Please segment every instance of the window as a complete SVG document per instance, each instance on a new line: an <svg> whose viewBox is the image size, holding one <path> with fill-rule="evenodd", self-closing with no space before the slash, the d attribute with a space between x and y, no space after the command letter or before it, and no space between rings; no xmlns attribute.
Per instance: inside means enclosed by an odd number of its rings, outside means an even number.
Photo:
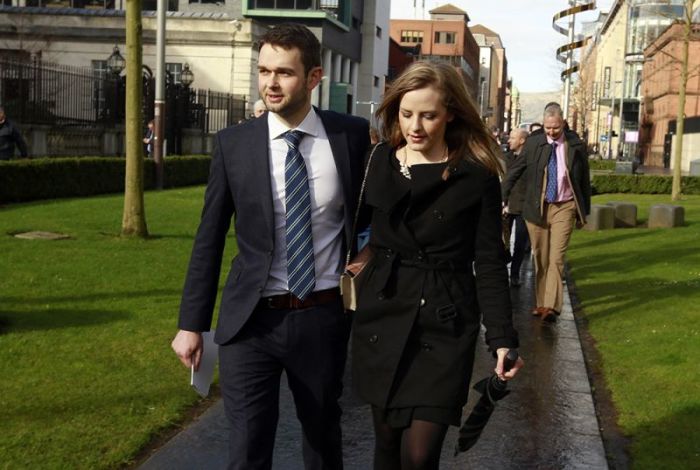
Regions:
<svg viewBox="0 0 700 470"><path fill-rule="evenodd" d="M306 10L314 8L312 0L250 0L249 6L254 9L299 9ZM320 1L320 9L330 9L337 8L337 2ZM330 3L334 3L336 5L326 6Z"/></svg>
<svg viewBox="0 0 700 470"><path fill-rule="evenodd" d="M374 87L379 87L380 83L380 78L376 76L373 76L373 83Z"/></svg>
<svg viewBox="0 0 700 470"><path fill-rule="evenodd" d="M406 30L401 30L401 41L399 42L406 43L423 43L424 31Z"/></svg>
<svg viewBox="0 0 700 470"><path fill-rule="evenodd" d="M436 31L434 34L434 42L438 44L455 44L456 40L456 33L452 32Z"/></svg>
<svg viewBox="0 0 700 470"><path fill-rule="evenodd" d="M172 84L181 84L182 63L166 63L165 65L166 73L166 77L172 80Z"/></svg>
<svg viewBox="0 0 700 470"><path fill-rule="evenodd" d="M106 60L92 60L92 67L94 80L93 87L93 106L100 116L105 107L105 80L108 76L108 72Z"/></svg>
<svg viewBox="0 0 700 470"><path fill-rule="evenodd" d="M382 28L378 26L376 26L376 31L375 33L377 38L381 38L382 36Z"/></svg>

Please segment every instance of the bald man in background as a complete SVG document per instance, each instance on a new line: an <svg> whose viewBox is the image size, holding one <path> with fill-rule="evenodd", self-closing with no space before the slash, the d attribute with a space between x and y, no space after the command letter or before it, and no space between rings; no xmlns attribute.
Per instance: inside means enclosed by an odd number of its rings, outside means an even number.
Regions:
<svg viewBox="0 0 700 470"><path fill-rule="evenodd" d="M510 192L508 203L504 208L506 241L505 239L506 246L509 246L510 240L510 235L515 224L515 239L512 254L510 272L510 281L512 287L520 287L520 269L525 253L529 250L530 244L526 225L524 220L521 215L525 196L525 178L520 178L513 186ZM524 129L520 128L516 128L511 131L509 136L508 143L509 150L504 157L506 165L506 171L510 170L516 161L520 156L526 140L528 136L528 132Z"/></svg>

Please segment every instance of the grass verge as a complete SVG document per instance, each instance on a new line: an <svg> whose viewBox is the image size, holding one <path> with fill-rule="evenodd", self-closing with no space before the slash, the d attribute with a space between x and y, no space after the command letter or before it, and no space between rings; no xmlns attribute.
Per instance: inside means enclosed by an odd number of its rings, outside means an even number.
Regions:
<svg viewBox="0 0 700 470"><path fill-rule="evenodd" d="M141 448L163 429L172 428L199 398L188 386L189 374L176 359L168 346L176 330L176 320L184 276L202 205L203 187L146 193L147 220L153 238L146 240L119 239L123 198L118 195L7 206L0 209L0 345L0 421L3 426L3 437L0 441L0 468L114 468L129 464ZM32 230L54 231L70 235L72 239L59 241L21 240L7 234ZM236 246L231 237L224 260L230 259Z"/></svg>
<svg viewBox="0 0 700 470"><path fill-rule="evenodd" d="M686 226L680 228L651 230L640 228L592 232L576 231L567 255L590 333L595 340L602 360L602 369L619 415L618 422L623 432L632 439L631 453L633 467L641 469L673 468L677 469L700 468L700 441L698 435L700 416L700 264L700 196L688 196L678 204L685 207ZM628 201L638 205L640 222L645 222L651 205L658 203L671 203L669 196L651 195L610 194L595 197L593 202L599 204L611 201Z"/></svg>

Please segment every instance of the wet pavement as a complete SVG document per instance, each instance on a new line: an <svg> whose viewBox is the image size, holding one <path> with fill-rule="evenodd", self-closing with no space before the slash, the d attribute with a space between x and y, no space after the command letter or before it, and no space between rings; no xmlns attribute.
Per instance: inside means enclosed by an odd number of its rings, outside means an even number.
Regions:
<svg viewBox="0 0 700 470"><path fill-rule="evenodd" d="M520 352L527 364L510 386L511 394L499 403L479 442L468 452L455 457L454 452L458 429L451 426L444 446L440 469L608 469L577 330L567 289L562 313L556 324L545 324L529 314L533 301L533 275L530 262L524 262L521 275L522 287L511 289L514 305L514 320L521 339ZM225 468L227 453L226 441L228 432L221 400L155 453L139 469L144 470L205 470ZM350 393L350 376L346 374L346 389L341 404L343 408L344 458L346 470L372 469L373 436L369 408ZM300 427L296 420L292 397L284 385L280 401L280 420L277 433L273 468L283 470L302 470ZM494 364L483 342L478 347L472 383L491 374ZM473 390L463 412L465 418L480 396Z"/></svg>

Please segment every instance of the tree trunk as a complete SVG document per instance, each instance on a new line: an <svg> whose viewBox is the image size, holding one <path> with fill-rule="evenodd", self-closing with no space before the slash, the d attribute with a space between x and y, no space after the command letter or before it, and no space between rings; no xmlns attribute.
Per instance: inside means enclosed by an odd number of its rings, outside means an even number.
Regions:
<svg viewBox="0 0 700 470"><path fill-rule="evenodd" d="M685 5L685 11L683 29L681 64L681 69L676 127L676 143L674 147L673 162L672 200L676 201L680 198L681 192L681 168L683 145L686 93L688 78L689 43L692 25L693 0L686 0Z"/></svg>
<svg viewBox="0 0 700 470"><path fill-rule="evenodd" d="M142 138L143 119L142 114L142 89L143 85L142 74L142 0L126 0L126 116L125 120L126 142L126 163L124 209L121 235L126 236L146 237L148 233L146 222L143 190L144 186L144 162Z"/></svg>

